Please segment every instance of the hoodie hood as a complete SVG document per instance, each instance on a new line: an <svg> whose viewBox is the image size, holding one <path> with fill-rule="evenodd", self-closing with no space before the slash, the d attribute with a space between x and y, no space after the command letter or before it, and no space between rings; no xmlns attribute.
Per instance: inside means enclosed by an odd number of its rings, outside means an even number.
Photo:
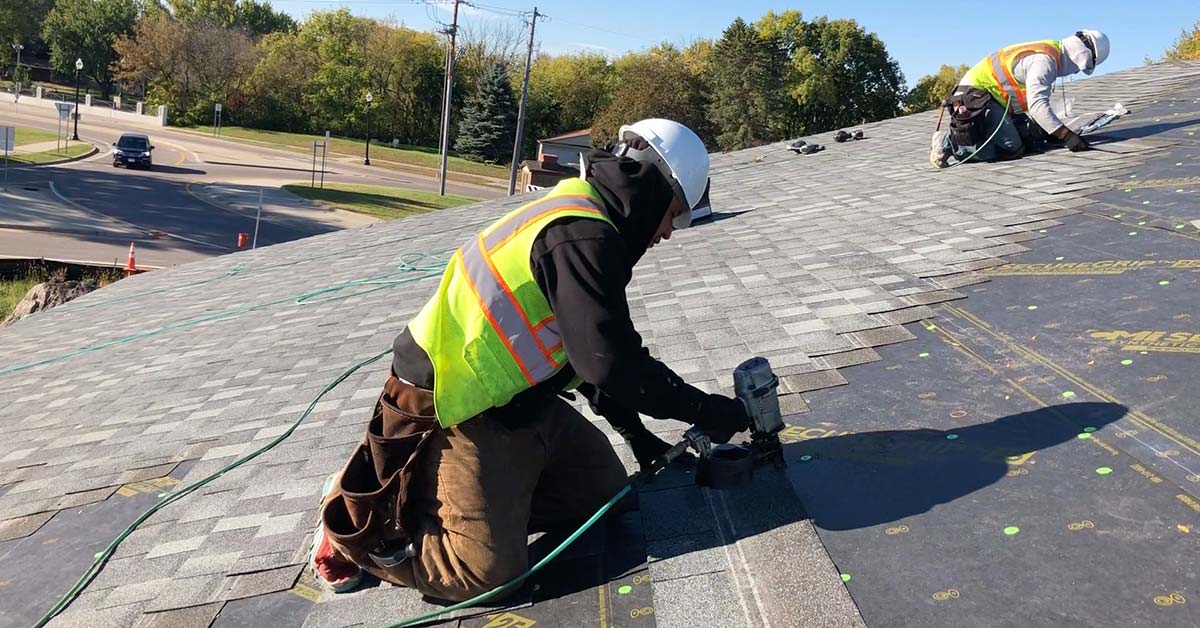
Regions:
<svg viewBox="0 0 1200 628"><path fill-rule="evenodd" d="M629 252L631 268L645 254L674 197L674 193L669 183L653 164L643 163L628 157L619 157L603 150L592 150L587 157L588 169L585 178L598 192L604 200L608 217L615 225Z"/></svg>
<svg viewBox="0 0 1200 628"><path fill-rule="evenodd" d="M1091 52L1083 42L1075 35L1061 40L1063 52L1059 68L1059 77L1066 76L1080 72L1090 75L1094 71L1094 67L1090 70L1086 69L1091 61Z"/></svg>

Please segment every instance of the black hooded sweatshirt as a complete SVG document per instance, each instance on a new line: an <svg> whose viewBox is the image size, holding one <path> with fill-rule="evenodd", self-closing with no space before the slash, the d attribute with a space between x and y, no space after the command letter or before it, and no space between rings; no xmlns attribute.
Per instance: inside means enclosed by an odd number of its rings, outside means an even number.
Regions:
<svg viewBox="0 0 1200 628"><path fill-rule="evenodd" d="M629 423L638 419L630 409L661 419L675 419L702 425L744 412L739 402L724 396L707 394L691 385L649 354L631 320L625 292L635 265L647 251L674 195L668 182L655 167L603 151L592 151L589 157L588 181L604 200L604 212L616 227L594 219L567 217L552 222L536 238L529 256L533 275L556 317L569 365L549 379L517 395L508 405L485 412L514 428L531 419L533 407L557 395L576 373L586 382L578 390L620 430L640 428ZM393 372L399 377L427 390L433 390L433 365L406 328L394 341Z"/></svg>

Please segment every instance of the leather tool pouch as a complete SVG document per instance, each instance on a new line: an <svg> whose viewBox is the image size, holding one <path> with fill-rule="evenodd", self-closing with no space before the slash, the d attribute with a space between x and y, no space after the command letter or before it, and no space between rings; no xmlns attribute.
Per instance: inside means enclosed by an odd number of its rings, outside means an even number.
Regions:
<svg viewBox="0 0 1200 628"><path fill-rule="evenodd" d="M339 480L339 484L322 510L323 523L334 545L357 564L386 571L403 561L405 548L413 539L414 528L406 512L405 501L414 478L420 471L420 459L431 434L439 427L433 411L433 394L390 377L376 405L366 438L355 452Z"/></svg>
<svg viewBox="0 0 1200 628"><path fill-rule="evenodd" d="M986 91L971 87L962 92L956 93L947 101L947 106L951 115L950 128L951 141L956 146L962 148L979 146L986 139L983 135L985 117L984 113L988 104L993 100L991 94Z"/></svg>

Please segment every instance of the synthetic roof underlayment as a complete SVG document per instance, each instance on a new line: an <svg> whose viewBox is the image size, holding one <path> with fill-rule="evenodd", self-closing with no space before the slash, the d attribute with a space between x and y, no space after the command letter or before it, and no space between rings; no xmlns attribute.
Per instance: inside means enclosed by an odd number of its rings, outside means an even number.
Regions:
<svg viewBox="0 0 1200 628"><path fill-rule="evenodd" d="M139 275L0 331L0 588L1 625L30 625L90 565L94 555L148 506L280 436L317 393L348 367L385 349L437 284L437 271L421 271L422 263L444 258L470 234L530 198L520 196L322 236ZM783 408L794 426L831 411L814 403L865 365L914 335L944 312L937 304L962 298L1007 256L1022 253L1054 226L1098 202L1091 198L1190 140L1180 134L1200 118L1200 62L1152 65L1069 84L1076 111L1099 111L1119 102L1134 110L1179 103L1171 118L1078 155L1059 150L1014 162L933 170L925 157L936 111L862 126L867 139L838 145L822 135L827 151L801 157L778 144L713 156L712 219L673 236L645 256L628 291L634 319L649 348L690 381L709 391L731 391L731 369L750 355L766 355L780 376ZM448 621L465 625L842 625L895 624L868 613L870 589L858 590L838 558L845 542L806 517L804 474L760 474L747 490L722 493L698 490L684 471L674 471L640 489L640 508L591 532L506 606L460 613ZM280 445L157 513L135 530L55 625L259 625L336 626L385 624L434 607L411 591L373 583L350 595L321 593L303 572L322 480L340 467L361 436L386 372L386 359L353 374L322 399L308 419ZM1151 604L1191 612L1182 588ZM902 625L937 625L919 606L903 615ZM674 439L683 425L649 420L652 429ZM852 386L840 392L839 412L856 412ZM627 447L600 421L631 469ZM884 384L854 382L879 397ZM933 602L959 599L946 588Z"/></svg>

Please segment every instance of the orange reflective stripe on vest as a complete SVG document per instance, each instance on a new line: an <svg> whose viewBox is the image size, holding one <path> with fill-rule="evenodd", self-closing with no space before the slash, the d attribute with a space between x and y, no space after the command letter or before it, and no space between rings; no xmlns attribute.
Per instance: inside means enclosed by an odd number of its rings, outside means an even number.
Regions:
<svg viewBox="0 0 1200 628"><path fill-rule="evenodd" d="M518 234L526 227L549 214L570 210L592 213L599 217L603 216L602 210L591 198L584 196L564 196L548 199L513 215L504 221L495 225L493 230L480 234L462 249L462 259L470 282L490 323L503 341L531 386L553 375L562 365L553 358L553 354L562 344L555 319L551 317L535 324L530 321L511 290L490 259L490 253Z"/></svg>
<svg viewBox="0 0 1200 628"><path fill-rule="evenodd" d="M555 221L567 217L612 223L603 213L603 200L592 186L580 178L560 181L548 195L519 207L471 238L451 257L437 290L408 326L416 342L429 355L434 367L434 404L439 423L444 427L456 425L490 408L506 405L515 395L555 376L568 360L553 310L537 282L530 260L535 242L542 231Z"/></svg>
<svg viewBox="0 0 1200 628"><path fill-rule="evenodd" d="M1031 42L1007 47L988 57L987 61L988 75L992 80L1006 96L1011 109L1016 113L1021 113L1028 110L1026 86L1016 80L1012 73L1012 69L1016 62L1026 55L1040 53L1049 55L1055 61L1056 65L1061 63L1061 55L1060 50L1045 42Z"/></svg>
<svg viewBox="0 0 1200 628"><path fill-rule="evenodd" d="M566 209L571 209L594 213L598 216L603 216L601 210L594 200L586 196L578 195L565 195L553 197L508 217L503 221L490 228L490 232L486 232L484 243L488 252L494 250L519 233L521 229L536 221L537 219L550 213Z"/></svg>

